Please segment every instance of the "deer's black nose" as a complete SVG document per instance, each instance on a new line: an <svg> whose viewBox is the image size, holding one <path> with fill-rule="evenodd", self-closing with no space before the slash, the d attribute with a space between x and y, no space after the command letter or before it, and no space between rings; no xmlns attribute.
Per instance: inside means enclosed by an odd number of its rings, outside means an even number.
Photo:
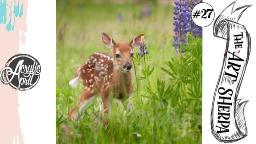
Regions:
<svg viewBox="0 0 256 144"><path fill-rule="evenodd" d="M131 70L132 66L132 64L128 62L126 62L124 66L123 65L124 69L129 70Z"/></svg>

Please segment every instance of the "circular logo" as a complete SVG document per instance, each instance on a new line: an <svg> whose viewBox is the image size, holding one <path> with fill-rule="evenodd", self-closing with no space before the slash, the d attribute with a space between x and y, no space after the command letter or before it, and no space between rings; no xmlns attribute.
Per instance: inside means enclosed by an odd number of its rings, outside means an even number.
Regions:
<svg viewBox="0 0 256 144"><path fill-rule="evenodd" d="M17 54L9 59L6 64L5 67L6 68L3 68L0 74L0 79L4 84L8 84L14 88L18 90L23 91L28 90L34 87L38 82L40 78L41 68L41 66L37 59L36 59L30 55L26 54Z"/></svg>
<svg viewBox="0 0 256 144"><path fill-rule="evenodd" d="M192 18L195 24L199 26L206 27L210 25L213 21L215 16L215 13L213 8L210 4L202 2L198 4L193 8L192 13Z"/></svg>

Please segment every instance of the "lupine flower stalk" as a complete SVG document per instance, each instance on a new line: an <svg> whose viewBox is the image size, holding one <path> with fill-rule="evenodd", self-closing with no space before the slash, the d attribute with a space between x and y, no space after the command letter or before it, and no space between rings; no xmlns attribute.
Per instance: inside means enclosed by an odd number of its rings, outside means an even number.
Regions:
<svg viewBox="0 0 256 144"><path fill-rule="evenodd" d="M181 53L183 51L181 47L186 41L186 35L189 30L189 16L187 10L187 4L185 0L174 0L174 24L173 22L174 28L174 39L173 44L176 49L177 54L178 53Z"/></svg>
<svg viewBox="0 0 256 144"><path fill-rule="evenodd" d="M202 28L194 23L192 19L192 11L195 6L199 3L203 1L201 0L187 0L188 2L188 9L190 20L189 19L190 23L190 32L194 35L192 36L198 37L196 36L202 37Z"/></svg>
<svg viewBox="0 0 256 144"><path fill-rule="evenodd" d="M197 26L193 21L191 15L193 9L195 5L201 1L202 0L174 0L174 23L173 21L174 31L173 44L175 48L177 53L182 53L184 52L184 48L183 50L182 45L186 44L187 35L188 33L192 33L194 37L198 36L202 37L202 31L201 27Z"/></svg>
<svg viewBox="0 0 256 144"><path fill-rule="evenodd" d="M147 49L146 42L145 44L144 35L142 38L142 41L139 47L138 54L138 55L142 57L148 54L149 54L149 53Z"/></svg>

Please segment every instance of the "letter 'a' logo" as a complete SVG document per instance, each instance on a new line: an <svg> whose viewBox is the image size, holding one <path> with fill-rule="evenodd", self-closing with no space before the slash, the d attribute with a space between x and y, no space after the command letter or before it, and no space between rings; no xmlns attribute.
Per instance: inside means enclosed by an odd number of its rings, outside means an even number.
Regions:
<svg viewBox="0 0 256 144"><path fill-rule="evenodd" d="M41 66L37 59L36 59L30 55L26 54L18 54L16 55L15 55L8 60L5 66L0 72L0 79L4 84L8 84L15 89L22 91L25 91L30 89L34 87L38 82L40 78L41 68Z"/></svg>

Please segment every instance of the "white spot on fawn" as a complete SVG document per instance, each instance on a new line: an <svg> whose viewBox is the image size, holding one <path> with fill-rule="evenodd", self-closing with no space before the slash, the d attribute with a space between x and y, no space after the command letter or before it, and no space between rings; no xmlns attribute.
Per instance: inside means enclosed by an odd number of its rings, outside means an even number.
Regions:
<svg viewBox="0 0 256 144"><path fill-rule="evenodd" d="M98 82L101 80L97 77L95 77L95 81L99 81Z"/></svg>
<svg viewBox="0 0 256 144"><path fill-rule="evenodd" d="M98 72L100 69L100 65L97 63L96 62L95 68Z"/></svg>

